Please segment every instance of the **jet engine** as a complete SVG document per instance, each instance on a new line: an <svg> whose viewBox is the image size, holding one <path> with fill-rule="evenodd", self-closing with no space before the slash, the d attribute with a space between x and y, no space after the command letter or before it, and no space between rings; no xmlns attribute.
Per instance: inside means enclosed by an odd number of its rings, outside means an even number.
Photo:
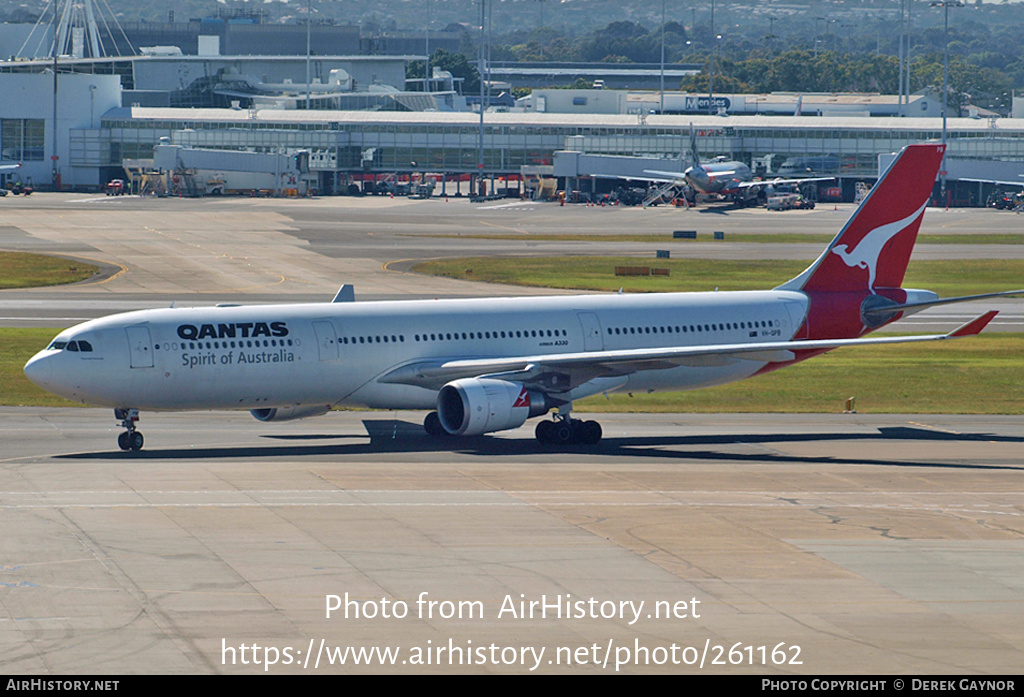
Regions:
<svg viewBox="0 0 1024 697"><path fill-rule="evenodd" d="M522 384L489 378L468 378L450 382L442 387L437 397L437 414L444 429L451 435L479 435L485 433L516 428L522 425L527 418L545 413L550 407L543 393L527 390Z"/></svg>
<svg viewBox="0 0 1024 697"><path fill-rule="evenodd" d="M322 415L329 411L329 405L316 405L312 406L305 406L255 409L249 410L253 417L262 422L281 422Z"/></svg>

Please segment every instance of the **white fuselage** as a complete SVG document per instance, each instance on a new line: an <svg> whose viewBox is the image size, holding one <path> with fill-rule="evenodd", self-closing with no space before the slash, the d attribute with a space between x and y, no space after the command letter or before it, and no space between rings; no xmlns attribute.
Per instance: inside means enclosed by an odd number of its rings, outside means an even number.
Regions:
<svg viewBox="0 0 1024 697"><path fill-rule="evenodd" d="M692 166L685 171L685 180L690 186L701 193L710 194L720 194L735 191L740 183L749 181L753 178L749 167L739 162L726 162Z"/></svg>
<svg viewBox="0 0 1024 697"><path fill-rule="evenodd" d="M320 404L344 404L389 408L434 408L438 387L380 380L386 375L421 362L642 348L788 341L806 317L808 297L793 291L732 292L367 302L163 309L132 312L90 321L66 330L26 365L26 374L40 386L73 400L92 405L157 410L202 409L252 409ZM766 364L758 360L709 360L688 365L626 373L607 388L621 390L683 390L748 378Z"/></svg>

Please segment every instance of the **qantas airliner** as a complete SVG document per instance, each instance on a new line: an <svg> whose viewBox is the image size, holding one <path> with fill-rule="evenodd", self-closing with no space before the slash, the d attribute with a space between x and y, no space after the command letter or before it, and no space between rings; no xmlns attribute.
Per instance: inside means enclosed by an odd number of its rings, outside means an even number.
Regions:
<svg viewBox="0 0 1024 697"><path fill-rule="evenodd" d="M529 418L555 412L536 426L537 439L548 444L597 443L603 435L599 423L571 418L573 401L596 394L620 391L688 390L736 381L778 369L838 347L949 339L977 334L997 313L988 312L947 334L863 339L867 333L922 308L993 295L940 299L933 292L901 288L905 272L943 154L943 145L924 144L905 147L823 254L800 275L770 291L599 295L524 298L353 302L350 293L340 292L334 301L316 304L172 308L129 312L86 322L65 330L26 364L24 371L32 382L54 393L85 404L112 407L124 430L117 442L125 450L141 450L144 438L137 428L139 410L248 409L259 421L283 421L323 414L335 405L430 410L423 426L433 436L471 436L520 427Z"/></svg>

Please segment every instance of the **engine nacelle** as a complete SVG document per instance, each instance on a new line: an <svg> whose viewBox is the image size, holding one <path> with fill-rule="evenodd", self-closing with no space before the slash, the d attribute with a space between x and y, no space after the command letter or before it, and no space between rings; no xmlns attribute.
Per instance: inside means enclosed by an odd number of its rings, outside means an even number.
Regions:
<svg viewBox="0 0 1024 697"><path fill-rule="evenodd" d="M529 417L545 413L550 407L542 393L527 390L522 384L488 378L467 378L451 382L442 387L437 397L437 413L443 428L452 435L475 435L520 427Z"/></svg>
<svg viewBox="0 0 1024 697"><path fill-rule="evenodd" d="M307 406L257 409L249 410L253 417L262 422L281 422L322 415L329 411L329 405L317 405L313 406Z"/></svg>

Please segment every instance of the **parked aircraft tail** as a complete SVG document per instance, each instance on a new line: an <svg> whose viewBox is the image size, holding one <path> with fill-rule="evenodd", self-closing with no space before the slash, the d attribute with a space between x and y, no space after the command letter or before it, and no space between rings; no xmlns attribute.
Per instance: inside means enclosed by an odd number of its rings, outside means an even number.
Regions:
<svg viewBox="0 0 1024 697"><path fill-rule="evenodd" d="M690 166L699 168L701 165L697 145L697 137L692 121L689 126L690 156Z"/></svg>

